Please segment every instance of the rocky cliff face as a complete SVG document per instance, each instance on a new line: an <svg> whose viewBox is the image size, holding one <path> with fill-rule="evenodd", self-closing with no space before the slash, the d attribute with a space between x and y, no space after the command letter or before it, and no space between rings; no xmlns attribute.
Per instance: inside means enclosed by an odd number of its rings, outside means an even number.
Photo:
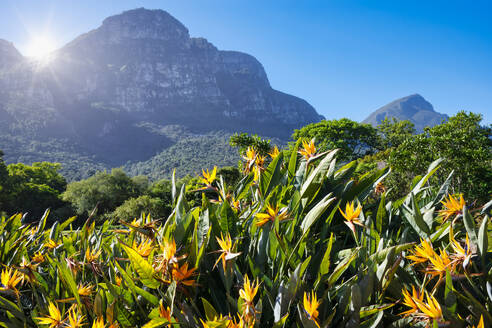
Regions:
<svg viewBox="0 0 492 328"><path fill-rule="evenodd" d="M174 124L183 125L195 132L215 130L246 131L274 137L288 138L293 129L320 120L321 116L304 100L272 89L262 65L252 56L235 51L220 51L204 38L191 38L186 27L166 12L161 10L136 9L105 19L99 28L82 35L51 55L48 61L37 62L22 58L11 44L0 42L0 90L0 115L7 116L11 133L28 133L38 137L61 137L70 139L114 164L130 160L142 159L169 145L170 141L142 127L146 121L162 126ZM135 152L123 152L128 146L138 148Z"/></svg>
<svg viewBox="0 0 492 328"><path fill-rule="evenodd" d="M442 123L442 121L448 119L447 115L436 112L431 104L420 95L418 94L408 96L398 99L380 108L369 115L363 122L371 124L375 126L387 117L390 118L395 118L399 120L408 120L414 123L417 132L423 132L424 127L437 125Z"/></svg>

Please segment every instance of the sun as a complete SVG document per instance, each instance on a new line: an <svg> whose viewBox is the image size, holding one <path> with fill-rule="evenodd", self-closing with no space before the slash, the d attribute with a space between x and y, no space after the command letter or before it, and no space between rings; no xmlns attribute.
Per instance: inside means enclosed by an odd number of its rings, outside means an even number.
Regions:
<svg viewBox="0 0 492 328"><path fill-rule="evenodd" d="M30 40L26 48L25 53L27 57L31 57L41 59L46 57L52 52L56 49L56 44L52 37L46 36L36 36Z"/></svg>

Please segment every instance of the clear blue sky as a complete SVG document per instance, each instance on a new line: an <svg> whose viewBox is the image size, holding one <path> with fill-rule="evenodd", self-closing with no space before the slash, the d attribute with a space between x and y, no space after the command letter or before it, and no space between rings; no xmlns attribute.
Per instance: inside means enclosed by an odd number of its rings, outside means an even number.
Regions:
<svg viewBox="0 0 492 328"><path fill-rule="evenodd" d="M1 0L0 5L0 37L13 42L21 52L25 50L30 39L42 32L52 35L60 47L81 33L98 27L105 17L138 7L159 8L167 11L188 27L191 35L205 37L220 49L244 51L253 55L264 65L273 88L304 98L329 119L345 117L361 121L372 111L394 99L418 92L432 103L437 111L452 115L462 109L482 113L486 124L492 123L492 1L394 1L373 1L229 0L94 1L38 0Z"/></svg>

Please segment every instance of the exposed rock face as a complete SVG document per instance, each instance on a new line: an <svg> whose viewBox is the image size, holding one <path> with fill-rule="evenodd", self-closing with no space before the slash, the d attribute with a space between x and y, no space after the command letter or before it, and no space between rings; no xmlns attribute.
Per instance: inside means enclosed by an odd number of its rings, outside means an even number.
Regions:
<svg viewBox="0 0 492 328"><path fill-rule="evenodd" d="M0 42L0 86L6 91L0 94L0 115L9 116L10 131L29 128L33 135L68 138L115 164L129 160L144 159L170 144L168 140L140 127L144 121L164 126L174 124L184 125L196 132L213 130L248 131L274 137L289 137L293 129L320 120L321 116L304 100L272 89L262 65L252 56L239 52L219 50L204 38L191 38L186 27L166 12L161 10L136 9L105 19L101 27L80 36L53 54L49 61L37 63L22 58L11 44ZM133 146L140 150L134 152L122 151Z"/></svg>
<svg viewBox="0 0 492 328"><path fill-rule="evenodd" d="M13 44L5 40L1 39L0 40L0 70L10 67L20 62L23 58L22 56L14 46Z"/></svg>
<svg viewBox="0 0 492 328"><path fill-rule="evenodd" d="M391 118L395 118L399 120L408 120L414 123L416 131L419 132L423 131L424 127L429 126L431 127L438 124L441 124L443 120L447 120L449 116L434 111L434 107L419 94L416 94L398 99L386 105L375 111L366 118L362 123L369 123L375 126L382 122L386 117Z"/></svg>

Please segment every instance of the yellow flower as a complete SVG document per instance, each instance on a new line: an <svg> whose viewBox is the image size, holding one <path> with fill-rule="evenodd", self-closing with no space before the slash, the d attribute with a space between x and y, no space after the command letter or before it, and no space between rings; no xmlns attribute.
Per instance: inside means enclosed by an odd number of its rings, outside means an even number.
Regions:
<svg viewBox="0 0 492 328"><path fill-rule="evenodd" d="M280 152L277 146L274 146L273 150L272 151L268 153L272 159L275 159L280 153Z"/></svg>
<svg viewBox="0 0 492 328"><path fill-rule="evenodd" d="M43 245L46 247L50 249L54 249L56 248L61 244L51 239L47 239L49 240Z"/></svg>
<svg viewBox="0 0 492 328"><path fill-rule="evenodd" d="M299 152L306 160L308 160L315 155L316 151L316 148L314 144L314 139L313 139L308 143L309 142L302 140L303 148L300 149Z"/></svg>
<svg viewBox="0 0 492 328"><path fill-rule="evenodd" d="M78 288L78 292L80 296L90 296L92 292L93 286L89 283L84 285L80 284L79 284Z"/></svg>
<svg viewBox="0 0 492 328"><path fill-rule="evenodd" d="M308 315L308 318L313 321L319 327L320 327L318 323L318 314L319 316L318 308L321 302L317 300L317 297L313 290L312 292L311 290L311 295L305 292L304 294L303 303L304 309Z"/></svg>
<svg viewBox="0 0 492 328"><path fill-rule="evenodd" d="M445 208L445 209L439 211L442 217L443 215L443 220L445 221L450 217L457 214L461 214L463 208L466 204L463 198L463 194L459 194L459 200L453 197L453 195L449 195L448 198L441 202Z"/></svg>
<svg viewBox="0 0 492 328"><path fill-rule="evenodd" d="M339 207L339 210L342 215L345 219L346 221L344 222L352 231L355 235L355 227L354 223L360 226L365 226L360 222L359 218L362 208L363 207L359 204L357 208L354 211L354 203L353 201L346 204L346 208L344 213Z"/></svg>
<svg viewBox="0 0 492 328"><path fill-rule="evenodd" d="M235 318L232 318L232 320L230 320L229 325L228 324L227 328L244 328L246 327L245 323L242 318L242 317L239 316L239 318L237 322Z"/></svg>
<svg viewBox="0 0 492 328"><path fill-rule="evenodd" d="M257 156L256 152L252 147L248 147L248 148L244 157L243 155L243 159L246 160L246 164L244 168L244 173L246 174L250 173L254 163L255 163L256 157ZM256 177L256 172L255 175Z"/></svg>
<svg viewBox="0 0 492 328"><path fill-rule="evenodd" d="M121 286L122 278L118 273L115 277L115 283L117 286Z"/></svg>
<svg viewBox="0 0 492 328"><path fill-rule="evenodd" d="M480 320L476 328L484 328L484 324L483 315L481 315ZM475 326L471 327L474 328L475 328Z"/></svg>
<svg viewBox="0 0 492 328"><path fill-rule="evenodd" d="M415 246L414 250L410 251L412 255L407 256L407 258L413 261L412 265L423 263L427 262L428 260L436 255L431 244L425 240L421 239L421 246Z"/></svg>
<svg viewBox="0 0 492 328"><path fill-rule="evenodd" d="M104 321L102 317L97 318L99 319L93 321L92 328L104 328L105 326L105 325Z"/></svg>
<svg viewBox="0 0 492 328"><path fill-rule="evenodd" d="M34 318L37 319L41 325L50 325L49 328L55 328L61 326L64 320L62 320L62 316L58 308L55 304L50 301L49 304L48 308L49 312L49 315L44 317L38 317Z"/></svg>
<svg viewBox="0 0 492 328"><path fill-rule="evenodd" d="M414 250L410 251L412 255L407 256L407 258L413 261L412 265L421 263L423 264L429 262L425 272L433 276L440 276L439 280L442 279L447 269L454 270L455 267L449 258L447 253L441 249L439 255L433 250L432 245L428 242L421 239L421 246L416 246Z"/></svg>
<svg viewBox="0 0 492 328"><path fill-rule="evenodd" d="M0 290L9 290L13 291L17 294L18 292L16 288L16 287L23 279L23 275L16 270L14 270L11 268L8 269L6 267L3 271L2 269L1 278L0 280L2 285L0 288Z"/></svg>
<svg viewBox="0 0 492 328"><path fill-rule="evenodd" d="M231 320L226 316L225 318L221 313L219 317L214 317L214 319L212 320L207 320L205 323L201 318L200 320L203 326L203 328L217 328L221 327L226 328L229 326Z"/></svg>
<svg viewBox="0 0 492 328"><path fill-rule="evenodd" d="M232 208L233 206L233 208L238 210L240 206L240 201L235 199L234 197L231 197L230 204Z"/></svg>
<svg viewBox="0 0 492 328"><path fill-rule="evenodd" d="M202 169L202 176L203 174L202 182L208 186L210 186L216 178L217 168L217 166L214 166L214 167L211 173L210 173L208 169L206 171Z"/></svg>
<svg viewBox="0 0 492 328"><path fill-rule="evenodd" d="M93 262L97 260L101 254L101 250L90 250L89 246L86 250L85 257L86 261L89 263Z"/></svg>
<svg viewBox="0 0 492 328"><path fill-rule="evenodd" d="M38 263L42 263L46 260L45 259L44 255L40 252L39 252L35 254L32 258L33 261Z"/></svg>
<svg viewBox="0 0 492 328"><path fill-rule="evenodd" d="M465 268L473 254L472 253L468 234L466 234L466 241L465 248L463 248L459 242L454 238L453 229L451 225L449 235L450 243L455 253L450 256L453 258L453 262L458 263L462 263Z"/></svg>
<svg viewBox="0 0 492 328"><path fill-rule="evenodd" d="M422 302L423 302L424 293L418 293L414 286L412 286L412 295L410 295L410 294L406 289L402 290L402 293L404 297L404 301L403 304L409 307L410 307L410 309L401 313L400 315L402 315L407 316L418 312L418 306L415 300Z"/></svg>
<svg viewBox="0 0 492 328"><path fill-rule="evenodd" d="M187 286L192 286L196 283L194 279L190 279L188 278L192 277L196 268L195 268L188 270L188 263L184 263L181 267L174 267L172 270L172 274L173 280L180 284L180 283Z"/></svg>
<svg viewBox="0 0 492 328"><path fill-rule="evenodd" d="M68 318L69 324L65 327L76 328L82 327L84 326L84 322L85 316L80 314L76 310L76 306L72 306L68 311Z"/></svg>
<svg viewBox="0 0 492 328"><path fill-rule="evenodd" d="M159 315L162 319L163 318L167 319L168 322L171 322L171 315L172 313L170 307L165 308L161 300L159 307Z"/></svg>
<svg viewBox="0 0 492 328"><path fill-rule="evenodd" d="M429 268L425 271L433 276L439 275L442 278L445 274L446 273L446 269L450 269L452 272L454 269L454 267L445 250L444 252L441 248L439 256L436 252L431 258L429 258L430 263Z"/></svg>
<svg viewBox="0 0 492 328"><path fill-rule="evenodd" d="M244 279L243 288L239 292L240 298L242 298L245 302L243 310L243 314L246 320L251 323L251 322L255 316L256 311L254 305L254 299L259 287L258 283L251 282L246 274Z"/></svg>
<svg viewBox="0 0 492 328"><path fill-rule="evenodd" d="M266 158L265 156L257 155L255 162L255 163L259 169L263 168Z"/></svg>
<svg viewBox="0 0 492 328"><path fill-rule="evenodd" d="M176 244L173 238L170 242L165 238L161 244L160 242L160 248L162 253L155 257L154 266L156 270L164 273L167 272L168 266L170 264L177 263L178 259L175 255L176 255Z"/></svg>
<svg viewBox="0 0 492 328"><path fill-rule="evenodd" d="M130 224L129 225L135 228L138 228L143 226L143 224L141 219L134 218Z"/></svg>
<svg viewBox="0 0 492 328"><path fill-rule="evenodd" d="M133 243L133 247L132 247L137 253L143 257L147 257L151 252L153 250L152 241L151 239L148 239L143 241L138 244L134 241Z"/></svg>
<svg viewBox="0 0 492 328"><path fill-rule="evenodd" d="M266 213L258 213L256 216L257 220L256 225L260 227L264 225L268 222L274 222L277 217L279 221L281 221L287 219L288 215L287 211L287 207L280 211L278 205L274 207L269 204L267 204Z"/></svg>
<svg viewBox="0 0 492 328"><path fill-rule="evenodd" d="M226 261L234 258L240 255L240 253L233 253L231 249L235 246L232 242L231 238L229 234L227 234L225 238L223 236L221 232L221 238L216 237L216 239L218 243L221 248L218 252L222 253L217 260L214 266L214 269L221 260L224 272L226 272Z"/></svg>
<svg viewBox="0 0 492 328"><path fill-rule="evenodd" d="M248 147L246 153L244 157L243 155L243 159L250 163L255 161L256 155L257 155L255 149L251 147Z"/></svg>
<svg viewBox="0 0 492 328"><path fill-rule="evenodd" d="M414 299L415 303L416 303L418 308L423 314L429 318L438 320L438 319L442 318L442 311L440 305L435 298L431 295L430 297L426 291L426 302L421 301L417 299Z"/></svg>

